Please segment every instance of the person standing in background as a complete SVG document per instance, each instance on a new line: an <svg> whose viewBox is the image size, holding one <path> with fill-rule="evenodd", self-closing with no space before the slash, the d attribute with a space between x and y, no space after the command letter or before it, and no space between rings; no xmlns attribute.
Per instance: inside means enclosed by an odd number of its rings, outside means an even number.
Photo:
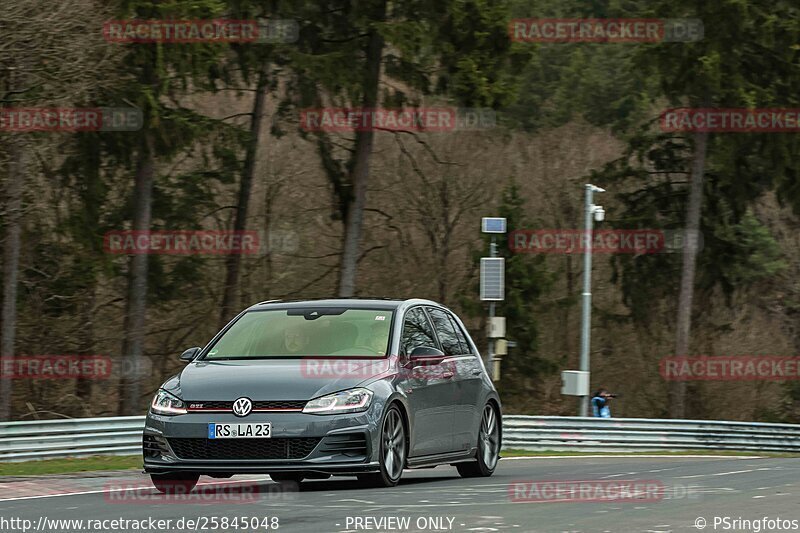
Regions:
<svg viewBox="0 0 800 533"><path fill-rule="evenodd" d="M609 404L610 399L614 397L608 390L601 388L595 393L591 399L591 403L594 417L611 418L611 414Z"/></svg>

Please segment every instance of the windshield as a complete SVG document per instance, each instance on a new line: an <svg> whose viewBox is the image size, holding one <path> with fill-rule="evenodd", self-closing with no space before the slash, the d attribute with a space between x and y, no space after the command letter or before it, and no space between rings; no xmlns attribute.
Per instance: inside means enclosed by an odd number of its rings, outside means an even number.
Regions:
<svg viewBox="0 0 800 533"><path fill-rule="evenodd" d="M329 308L293 308L288 310L251 311L242 316L212 347L204 359L208 360L283 357L336 356L382 357L387 353L393 312L389 310Z"/></svg>

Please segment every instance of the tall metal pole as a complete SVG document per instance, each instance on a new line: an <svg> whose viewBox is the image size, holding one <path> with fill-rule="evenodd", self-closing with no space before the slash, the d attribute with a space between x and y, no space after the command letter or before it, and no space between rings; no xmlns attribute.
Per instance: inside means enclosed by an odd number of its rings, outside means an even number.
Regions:
<svg viewBox="0 0 800 533"><path fill-rule="evenodd" d="M585 187L585 231L583 236L584 242L584 260L582 306L580 359L579 371L589 372L590 366L590 331L591 307L592 236L594 212L593 198L594 186L588 183ZM588 416L589 395L580 396L578 416Z"/></svg>
<svg viewBox="0 0 800 533"><path fill-rule="evenodd" d="M494 361L495 357L494 350L494 338L489 336L488 341L488 369L487 369L490 379L494 379ZM497 257L497 249L495 235L491 235L490 252L490 257ZM490 300L489 307L489 328L491 325L495 316L495 302Z"/></svg>

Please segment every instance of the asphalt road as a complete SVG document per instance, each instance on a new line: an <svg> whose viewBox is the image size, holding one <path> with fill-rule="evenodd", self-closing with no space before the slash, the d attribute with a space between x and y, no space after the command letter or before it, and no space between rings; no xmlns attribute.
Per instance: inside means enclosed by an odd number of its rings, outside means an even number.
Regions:
<svg viewBox="0 0 800 533"><path fill-rule="evenodd" d="M146 475L124 472L0 479L0 532L21 531L26 519L31 532L99 531L272 531L277 517L278 531L323 533L367 531L574 532L639 532L700 531L695 522L700 516L707 521L704 531L769 531L793 527L790 521L779 525L762 519L800 520L800 458L656 457L586 457L503 459L493 478L461 479L452 467L406 471L400 485L390 489L363 489L353 477L306 482L299 487L274 484L267 476L238 477L222 481L201 477L202 495L162 497L149 487ZM86 520L147 520L170 519L172 523L105 523L93 528ZM555 482L584 480L579 489L555 491ZM52 520L84 520L80 526L54 523ZM737 523L734 519L761 521L757 524ZM732 521L714 524L715 517ZM241 521L222 523L222 517ZM185 520L198 520L188 528Z"/></svg>

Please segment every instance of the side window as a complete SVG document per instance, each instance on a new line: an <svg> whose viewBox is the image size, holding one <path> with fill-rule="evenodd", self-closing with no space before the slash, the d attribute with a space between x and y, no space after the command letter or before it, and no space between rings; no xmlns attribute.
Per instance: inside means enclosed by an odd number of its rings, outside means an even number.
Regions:
<svg viewBox="0 0 800 533"><path fill-rule="evenodd" d="M447 313L439 309L429 307L428 310L442 346L445 355L459 355L463 353L463 349L460 345L459 339L451 321Z"/></svg>
<svg viewBox="0 0 800 533"><path fill-rule="evenodd" d="M461 328L456 321L453 316L449 316L451 322L458 338L459 342L462 347L460 354L473 354L470 344Z"/></svg>
<svg viewBox="0 0 800 533"><path fill-rule="evenodd" d="M437 347L433 331L425 313L421 307L416 307L408 311L405 316L403 327L401 342L401 346L404 354L410 354L417 347L422 346Z"/></svg>

